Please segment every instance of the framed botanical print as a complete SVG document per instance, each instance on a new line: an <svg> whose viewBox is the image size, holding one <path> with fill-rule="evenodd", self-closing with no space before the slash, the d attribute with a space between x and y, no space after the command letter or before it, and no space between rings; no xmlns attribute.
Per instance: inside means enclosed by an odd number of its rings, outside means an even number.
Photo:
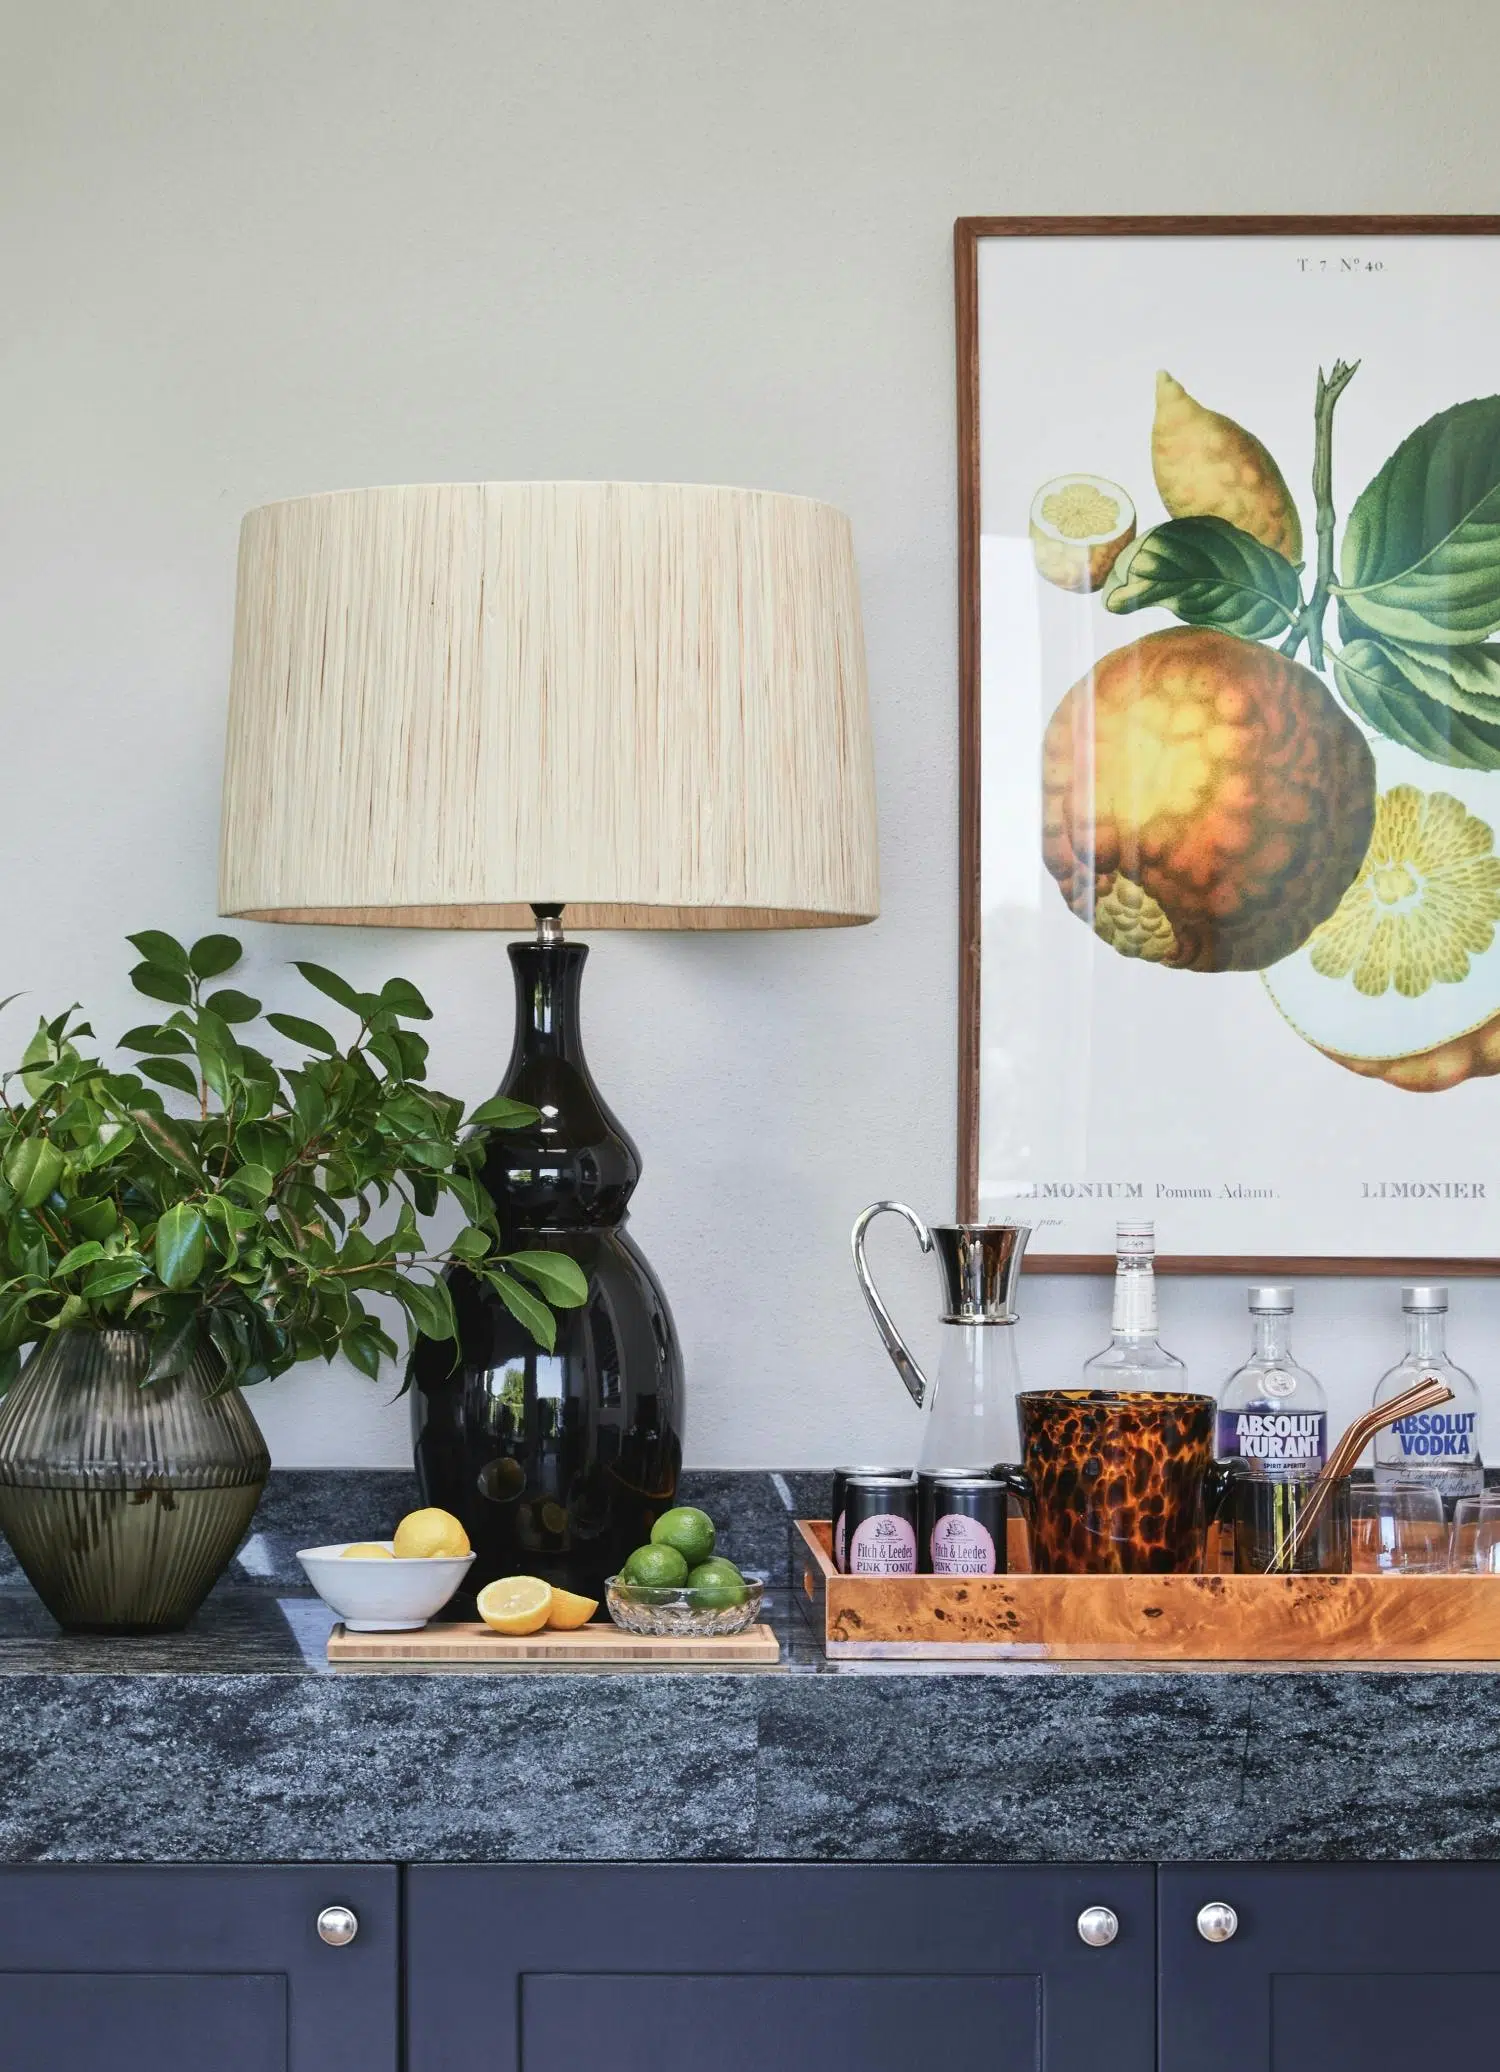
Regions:
<svg viewBox="0 0 1500 2072"><path fill-rule="evenodd" d="M1500 1268L1500 218L965 219L957 224L962 696L960 1215L1026 1213L1036 1224L1029 1255L1045 1270L1096 1270L1109 1259L1117 1217L1153 1217L1165 1265L1187 1271L1484 1272Z"/></svg>

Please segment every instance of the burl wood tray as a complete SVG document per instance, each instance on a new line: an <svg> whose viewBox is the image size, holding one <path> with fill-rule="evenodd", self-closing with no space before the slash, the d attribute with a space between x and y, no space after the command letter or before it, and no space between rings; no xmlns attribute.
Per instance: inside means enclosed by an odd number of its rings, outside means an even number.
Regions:
<svg viewBox="0 0 1500 2072"><path fill-rule="evenodd" d="M793 1550L800 1562L802 1601L831 1658L843 1659L1316 1661L1335 1660L1459 1662L1500 1660L1500 1577L1469 1574L1266 1577L1215 1573L1196 1576L1051 1576L1026 1572L984 1577L857 1577L838 1573L831 1559L831 1527L827 1521L797 1521Z"/></svg>

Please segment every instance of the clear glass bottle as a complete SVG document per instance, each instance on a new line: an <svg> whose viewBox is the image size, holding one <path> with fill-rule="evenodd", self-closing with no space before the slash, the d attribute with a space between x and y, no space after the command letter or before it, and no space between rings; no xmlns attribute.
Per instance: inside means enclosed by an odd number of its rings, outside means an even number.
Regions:
<svg viewBox="0 0 1500 2072"><path fill-rule="evenodd" d="M1246 1466L1279 1477L1317 1473L1325 1464L1327 1452L1327 1402L1321 1383L1292 1357L1289 1340L1295 1293L1290 1285L1250 1287L1248 1294L1253 1339L1250 1357L1226 1382L1219 1398L1217 1449L1220 1459L1241 1460Z"/></svg>
<svg viewBox="0 0 1500 2072"><path fill-rule="evenodd" d="M1378 1383L1373 1400L1377 1406L1428 1377L1440 1378L1453 1392L1453 1401L1401 1420L1377 1433L1373 1444L1376 1483L1415 1482L1437 1487L1449 1511L1459 1497L1480 1494L1483 1484L1481 1405L1477 1383L1448 1357L1444 1341L1449 1290L1442 1286L1406 1286L1401 1291L1406 1334L1406 1355Z"/></svg>
<svg viewBox="0 0 1500 2072"><path fill-rule="evenodd" d="M1160 1345L1154 1263L1154 1223L1148 1222L1117 1223L1115 1281L1110 1345L1085 1364L1082 1377L1084 1387L1097 1391L1172 1393L1188 1391L1186 1364Z"/></svg>

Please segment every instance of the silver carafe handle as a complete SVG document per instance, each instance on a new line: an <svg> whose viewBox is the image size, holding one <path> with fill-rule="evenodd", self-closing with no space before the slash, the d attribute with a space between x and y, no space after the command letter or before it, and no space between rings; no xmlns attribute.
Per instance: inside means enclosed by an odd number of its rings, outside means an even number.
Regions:
<svg viewBox="0 0 1500 2072"><path fill-rule="evenodd" d="M865 1237L869 1224L880 1212L893 1212L904 1218L913 1229L924 1253L932 1251L932 1235L921 1217L907 1205L896 1201L879 1201L864 1209L855 1221L851 1235L851 1247L859 1282L885 1347L916 1405L922 1408L929 1390L926 1377L897 1329L872 1280L865 1257Z"/></svg>

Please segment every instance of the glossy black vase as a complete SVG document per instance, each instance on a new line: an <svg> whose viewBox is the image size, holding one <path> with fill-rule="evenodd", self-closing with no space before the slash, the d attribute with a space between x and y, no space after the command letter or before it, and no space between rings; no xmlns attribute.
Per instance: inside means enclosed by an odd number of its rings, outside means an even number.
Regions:
<svg viewBox="0 0 1500 2072"><path fill-rule="evenodd" d="M635 1144L599 1097L581 1043L579 997L587 947L559 939L510 944L517 999L516 1043L500 1091L540 1110L535 1128L492 1136L482 1177L498 1208L507 1251L540 1244L568 1250L589 1277L588 1301L581 1308L557 1311L557 1350L544 1353L498 1298L459 1266L448 1274L460 1328L457 1365L450 1346L419 1339L412 1370L417 1469L424 1500L460 1517L478 1556L449 1615L470 1615L474 1592L499 1575L523 1572L602 1600L604 1583L674 1500L680 1464L683 1381L679 1345L665 1294L623 1227L641 1164Z"/></svg>

